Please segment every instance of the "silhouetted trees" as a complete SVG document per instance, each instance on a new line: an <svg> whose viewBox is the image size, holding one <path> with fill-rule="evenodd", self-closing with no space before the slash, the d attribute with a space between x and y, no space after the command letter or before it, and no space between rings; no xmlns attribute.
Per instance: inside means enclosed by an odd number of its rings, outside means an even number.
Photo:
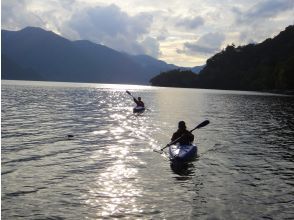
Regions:
<svg viewBox="0 0 294 220"><path fill-rule="evenodd" d="M261 43L256 45L250 44L246 46L240 46L236 48L234 45L227 46L225 50L208 59L206 67L200 72L199 79L197 83L198 87L208 88L229 89L263 90L270 90L275 89L290 90L294 90L294 72L293 70L294 64L293 60L294 56L294 26L289 26L277 36L272 39L268 39Z"/></svg>
<svg viewBox="0 0 294 220"><path fill-rule="evenodd" d="M222 89L245 90L294 90L294 25L288 27L278 35L272 39L267 39L263 42L259 44L251 44L243 46L228 45L224 50L208 59L206 65L197 77L192 77L189 75L180 75L183 73L179 71L171 71L161 75L160 80L153 81L151 80L153 86L155 81L157 85L169 86L171 82L179 87L190 87L205 88ZM182 86L180 82L184 82ZM176 77L179 77L177 81Z"/></svg>
<svg viewBox="0 0 294 220"><path fill-rule="evenodd" d="M150 80L150 81L153 86L157 86L176 87L194 87L196 83L197 75L193 73L193 72L189 70L184 70L176 69L169 71L160 73L160 74Z"/></svg>

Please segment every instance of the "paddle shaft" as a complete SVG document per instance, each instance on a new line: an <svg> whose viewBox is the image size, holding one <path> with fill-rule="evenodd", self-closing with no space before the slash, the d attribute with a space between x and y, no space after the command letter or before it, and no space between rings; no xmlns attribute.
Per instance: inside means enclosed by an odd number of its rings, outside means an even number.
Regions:
<svg viewBox="0 0 294 220"><path fill-rule="evenodd" d="M125 92L131 96L131 97L135 99L135 97L128 91Z"/></svg>

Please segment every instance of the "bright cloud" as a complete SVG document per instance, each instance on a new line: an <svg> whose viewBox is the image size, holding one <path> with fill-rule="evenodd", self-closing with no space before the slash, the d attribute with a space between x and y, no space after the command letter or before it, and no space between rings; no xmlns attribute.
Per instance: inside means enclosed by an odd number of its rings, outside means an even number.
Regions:
<svg viewBox="0 0 294 220"><path fill-rule="evenodd" d="M191 18L187 17L183 18L179 18L177 22L176 23L177 26L182 26L187 28L191 30L194 29L195 29L204 24L204 19L202 17L198 16L196 17Z"/></svg>
<svg viewBox="0 0 294 220"><path fill-rule="evenodd" d="M245 1L235 0L185 0L181 1L177 0L164 1L152 0L147 1L143 0L61 0L2 0L2 29L18 30L27 26L35 26L54 31L63 36L72 40L84 39L103 44L116 50L134 54L147 54L174 64L182 66L191 66L202 65L211 56L218 52L229 44L242 45L254 42L259 42L276 35L286 27L294 24L294 0L249 0Z"/></svg>
<svg viewBox="0 0 294 220"><path fill-rule="evenodd" d="M152 15L144 12L134 16L130 16L115 5L108 5L110 6L103 7L99 6L91 8L86 8L73 14L71 19L65 24L73 30L79 38L93 41L93 42L106 45L120 51L125 51L133 54L146 53L150 50L147 47L145 50L144 45L139 43L139 40L148 34L152 21ZM152 53L148 55L157 55Z"/></svg>
<svg viewBox="0 0 294 220"><path fill-rule="evenodd" d="M259 2L248 9L243 10L241 9L236 8L236 13L238 13L237 17L237 21L247 23L255 23L261 20L268 19L274 19L278 16L288 11L292 11L293 13L294 5L294 1L292 0L266 0L268 1L263 1Z"/></svg>
<svg viewBox="0 0 294 220"><path fill-rule="evenodd" d="M184 53L194 55L198 55L196 54L202 55L200 54L208 55L213 54L217 52L221 49L222 43L223 43L225 39L225 35L220 33L209 33L202 36L196 41L192 42L188 42L184 43L184 47L181 51L181 49L178 49L178 53Z"/></svg>

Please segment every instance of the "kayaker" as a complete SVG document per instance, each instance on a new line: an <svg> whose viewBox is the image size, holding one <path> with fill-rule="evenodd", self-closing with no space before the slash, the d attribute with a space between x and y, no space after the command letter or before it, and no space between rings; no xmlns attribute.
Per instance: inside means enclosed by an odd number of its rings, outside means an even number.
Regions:
<svg viewBox="0 0 294 220"><path fill-rule="evenodd" d="M133 98L134 101L137 105L137 107L145 107L144 104L144 103L141 99L141 97L138 97L138 101L136 98Z"/></svg>
<svg viewBox="0 0 294 220"><path fill-rule="evenodd" d="M171 141L174 141L178 139L179 137L179 140L175 143L179 143L181 145L187 145L191 144L194 140L194 135L186 129L186 126L184 121L180 121L178 124L178 129L173 135L171 139Z"/></svg>

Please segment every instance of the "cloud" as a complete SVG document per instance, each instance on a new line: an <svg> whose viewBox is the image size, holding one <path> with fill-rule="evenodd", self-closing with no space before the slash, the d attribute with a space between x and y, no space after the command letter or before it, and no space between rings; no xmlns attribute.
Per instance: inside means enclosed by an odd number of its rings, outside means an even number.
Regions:
<svg viewBox="0 0 294 220"><path fill-rule="evenodd" d="M10 30L18 30L30 26L41 27L41 28L57 32L58 33L64 28L64 24L74 7L75 0L65 0L61 1L55 0L48 1L28 0L2 0L2 16L1 14L2 22L2 28Z"/></svg>
<svg viewBox="0 0 294 220"><path fill-rule="evenodd" d="M236 45L245 45L253 42L258 43L270 37L274 37L288 25L293 24L294 4L294 0L260 0L253 4L247 5L247 7L240 5L231 7L231 10L234 15L234 21L230 28L230 32L235 29L234 33L238 33L239 38L231 39Z"/></svg>
<svg viewBox="0 0 294 220"><path fill-rule="evenodd" d="M193 55L201 54L202 55L212 55L220 50L221 46L225 39L225 35L220 33L207 33L201 37L196 41L192 42L188 42L184 43L183 49L178 49L177 52L179 53L183 53Z"/></svg>
<svg viewBox="0 0 294 220"><path fill-rule="evenodd" d="M155 57L159 57L161 55L160 46L157 40L153 38L149 37L145 38L141 43L141 44L145 49L145 53L148 55Z"/></svg>
<svg viewBox="0 0 294 220"><path fill-rule="evenodd" d="M36 14L31 12L27 9L26 2L25 0L13 0L7 1L7 0L1 2L1 25L4 24L4 28L12 30L17 30L21 28L23 28L29 25L32 26L37 26L41 27L45 25L44 21L41 17Z"/></svg>
<svg viewBox="0 0 294 220"><path fill-rule="evenodd" d="M259 2L248 9L247 10L243 10L237 7L233 7L233 11L237 16L237 22L246 23L248 26L248 23L253 23L260 22L260 20L268 19L269 18L273 18L286 12L286 11L293 10L294 8L294 1L292 0L266 0L268 1L263 1Z"/></svg>
<svg viewBox="0 0 294 220"><path fill-rule="evenodd" d="M114 4L99 6L91 4L83 4L79 1L71 0L65 0L61 1L55 0L48 1L28 0L3 0L2 5L2 27L11 30L18 30L28 26L35 26L54 31L69 39L74 40L83 39L92 41L96 43L102 44L119 51L122 51L133 54L147 54L155 57L160 54L159 48L159 44L156 39L149 36L150 29L153 21L153 16L149 13L138 13L132 16L121 10L121 8Z"/></svg>
<svg viewBox="0 0 294 220"><path fill-rule="evenodd" d="M89 7L79 11L72 15L72 17L67 25L82 39L86 39L101 44L103 44L117 50L135 54L144 53L145 49L143 45L140 45L139 41L144 42L145 35L147 35L153 21L152 15L145 13L140 13L134 16L131 16L124 12L116 5L112 4L107 6L98 6L93 8Z"/></svg>
<svg viewBox="0 0 294 220"><path fill-rule="evenodd" d="M159 41L163 41L167 39L167 38L170 34L168 30L164 27L162 29L158 31L156 39Z"/></svg>
<svg viewBox="0 0 294 220"><path fill-rule="evenodd" d="M205 60L214 53L219 51L222 45L228 44L243 45L253 42L261 42L267 38L275 36L287 26L293 24L294 0L250 0L244 1L222 0L211 0L207 1L195 0L187 0L183 1L171 0L167 3L163 1L125 0L126 1L109 0L5 0L1 0L2 29L18 30L27 26L34 26L53 31L71 40L83 39L103 44L116 50L134 54L147 54L177 64L192 63L195 58ZM194 63L198 65L202 63Z"/></svg>
<svg viewBox="0 0 294 220"><path fill-rule="evenodd" d="M198 16L197 17L189 18L191 17L180 18L176 19L179 21L176 22L176 26L180 26L190 29L195 29L204 24L204 19L202 17Z"/></svg>

